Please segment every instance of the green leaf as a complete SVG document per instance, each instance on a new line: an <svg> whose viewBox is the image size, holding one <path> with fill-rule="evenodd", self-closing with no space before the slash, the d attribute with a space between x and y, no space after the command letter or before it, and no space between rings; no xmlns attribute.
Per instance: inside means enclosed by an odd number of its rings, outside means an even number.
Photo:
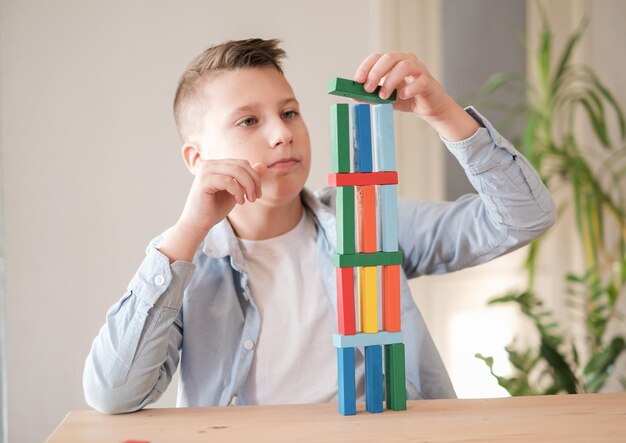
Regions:
<svg viewBox="0 0 626 443"><path fill-rule="evenodd" d="M519 377L510 377L510 378L499 376L493 372L493 358L484 356L478 353L474 356L483 361L488 367L492 376L496 379L499 385L509 392L509 394L514 396L519 395L536 395L537 393L530 385L525 374L521 373Z"/></svg>
<svg viewBox="0 0 626 443"><path fill-rule="evenodd" d="M488 301L488 305L501 304L501 303L518 302L519 304L520 295L515 293L510 293L503 296L491 299Z"/></svg>
<svg viewBox="0 0 626 443"><path fill-rule="evenodd" d="M598 392L602 387L612 372L616 361L626 347L626 343L622 336L615 336L605 348L594 354L585 366L583 372L585 385L588 392Z"/></svg>
<svg viewBox="0 0 626 443"><path fill-rule="evenodd" d="M493 357L487 356L483 356L483 355L479 353L475 353L475 358L477 358L485 362L485 364L490 368L488 369L492 369L493 367L494 362Z"/></svg>
<svg viewBox="0 0 626 443"><path fill-rule="evenodd" d="M578 381L565 359L551 343L542 340L540 348L540 353L552 369L552 374L554 378L553 389L556 389L555 393L562 391L572 394L577 393L577 387Z"/></svg>
<svg viewBox="0 0 626 443"><path fill-rule="evenodd" d="M566 273L566 281L574 283L584 283L585 280L584 277L582 277L572 273L568 273L567 275Z"/></svg>
<svg viewBox="0 0 626 443"><path fill-rule="evenodd" d="M540 35L539 48L537 62L537 71L540 83L542 86L542 90L546 91L549 80L550 74L551 48L552 34L548 22L547 15L542 12L542 27Z"/></svg>
<svg viewBox="0 0 626 443"><path fill-rule="evenodd" d="M596 74L589 66L583 67L584 72L588 75L591 81L600 93L612 107L615 113L617 118L620 131L620 136L622 141L626 140L626 119L624 115L624 112L611 92L601 83Z"/></svg>
<svg viewBox="0 0 626 443"><path fill-rule="evenodd" d="M585 97L580 97L573 100L575 102L581 104L583 108L586 112L589 117L593 129L598 139L601 143L603 147L608 148L610 144L608 137L608 133L605 122L599 115L597 115L592 103L591 100Z"/></svg>
<svg viewBox="0 0 626 443"><path fill-rule="evenodd" d="M519 352L515 350L512 346L508 346L505 348L508 355L508 359L512 366L518 370L526 374L530 373L536 364L537 359L534 353L531 349L527 349L523 352Z"/></svg>
<svg viewBox="0 0 626 443"><path fill-rule="evenodd" d="M558 83L562 76L568 64L569 64L572 53L576 45L584 32L587 25L589 21L588 18L584 18L577 30L568 40L564 51L561 56L553 81L554 84Z"/></svg>

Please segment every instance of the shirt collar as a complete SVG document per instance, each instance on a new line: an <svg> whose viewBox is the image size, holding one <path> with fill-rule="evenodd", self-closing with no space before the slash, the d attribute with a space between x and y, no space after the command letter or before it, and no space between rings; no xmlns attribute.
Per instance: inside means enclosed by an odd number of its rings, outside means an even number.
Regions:
<svg viewBox="0 0 626 443"><path fill-rule="evenodd" d="M205 238L203 244L203 251L207 256L218 259L230 256L232 267L241 272L244 268L244 264L243 255L239 243L232 227L226 218L211 229ZM304 188L301 192L301 198L304 206L312 211L316 224L321 232L325 237L328 243L334 248L336 243L335 222L335 218L332 209L325 205L308 189Z"/></svg>

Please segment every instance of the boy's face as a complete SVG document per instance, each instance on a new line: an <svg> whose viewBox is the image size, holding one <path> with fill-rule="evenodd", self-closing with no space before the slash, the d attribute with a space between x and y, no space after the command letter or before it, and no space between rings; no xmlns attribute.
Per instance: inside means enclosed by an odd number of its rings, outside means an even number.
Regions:
<svg viewBox="0 0 626 443"><path fill-rule="evenodd" d="M258 202L274 204L288 203L298 196L304 185L310 169L310 138L293 91L284 76L272 67L248 68L220 73L208 81L205 90L208 102L208 109L204 117L204 130L199 139L199 146L203 159L246 159L252 166L259 162L266 165L267 169L262 178L263 198Z"/></svg>

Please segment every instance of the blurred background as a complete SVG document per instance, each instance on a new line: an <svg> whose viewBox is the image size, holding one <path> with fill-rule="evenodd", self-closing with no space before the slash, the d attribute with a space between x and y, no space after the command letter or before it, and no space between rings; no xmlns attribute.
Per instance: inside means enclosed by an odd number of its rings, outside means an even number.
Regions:
<svg viewBox="0 0 626 443"><path fill-rule="evenodd" d="M85 409L81 380L84 360L109 308L122 294L143 257L147 242L177 220L192 180L182 161L171 108L177 80L191 58L210 45L226 40L252 37L281 38L289 56L284 69L298 97L312 137L313 163L308 186L314 190L324 185L329 165L328 105L336 100L325 95L326 80L334 76L351 77L361 60L373 51L399 50L416 52L453 97L464 102L495 72L533 73L532 56L539 42L541 23L538 2L521 0L427 0L205 1L153 2L136 0L99 2L24 0L0 0L0 143L2 168L1 253L0 343L2 436L13 442L43 441L69 410ZM461 398L509 396L474 353L495 357L494 371L505 376L513 373L504 348L515 338L532 341L533 329L513 303L487 307L487 300L513 290L522 291L528 280L522 266L528 252L526 248L491 263L449 275L424 277L413 282L413 291ZM625 1L551 0L544 5L553 30L553 45L558 52L586 15L591 19L573 57L591 66L623 107L626 102ZM450 200L473 190L434 132L416 117L396 115L396 123L401 195L408 198ZM536 285L545 290L544 304L568 321L574 321L561 297L565 272L582 264L573 217L565 217L545 240L535 273ZM623 389L618 380L626 372L624 358L619 358L603 390ZM174 407L176 382L155 406ZM478 108L497 122L505 115L499 107ZM515 98L502 94L499 100L512 105ZM511 125L511 138L523 127Z"/></svg>

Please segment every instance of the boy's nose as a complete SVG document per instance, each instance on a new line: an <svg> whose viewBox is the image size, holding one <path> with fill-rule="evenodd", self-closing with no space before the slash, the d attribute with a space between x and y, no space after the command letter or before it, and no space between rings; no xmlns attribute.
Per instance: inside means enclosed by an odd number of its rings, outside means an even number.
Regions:
<svg viewBox="0 0 626 443"><path fill-rule="evenodd" d="M270 146L273 148L279 147L281 145L290 144L293 140L293 134L291 130L284 121L280 120L274 127L271 135L271 139Z"/></svg>

